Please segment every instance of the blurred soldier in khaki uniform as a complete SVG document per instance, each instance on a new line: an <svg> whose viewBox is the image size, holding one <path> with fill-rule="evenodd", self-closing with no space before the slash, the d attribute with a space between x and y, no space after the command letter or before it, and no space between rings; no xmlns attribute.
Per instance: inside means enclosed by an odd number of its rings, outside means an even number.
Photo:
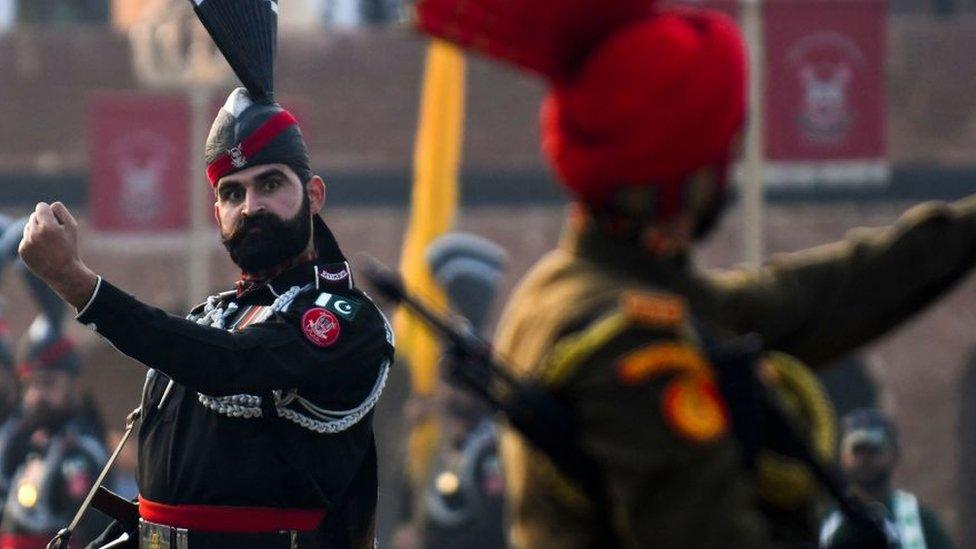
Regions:
<svg viewBox="0 0 976 549"><path fill-rule="evenodd" d="M551 88L542 110L543 149L576 202L560 247L543 258L521 282L497 328L496 349L522 379L541 382L573 413L581 447L603 487L594 497L584 493L512 430L502 436L512 544L520 548L616 547L721 548L803 547L816 545L816 484L799 463L760 449L755 460L743 460L748 445L733 436L731 414L737 404L719 392L717 370L705 353L702 335L722 342L753 331L761 336L767 350L784 352L814 367L834 359L894 327L940 295L976 263L976 200L919 206L888 229L857 231L843 242L778 258L758 271L701 272L690 262L690 247L713 226L725 200L728 168L745 115L746 72L742 39L732 20L715 12L686 9L649 12L649 2L628 1L592 6L584 0L570 0L557 17L532 2L424 0L418 7L419 26L425 31L548 76ZM815 431L811 441L824 453L833 443L829 406L803 378L805 367L783 357L760 364L759 378ZM552 19L551 24L505 29L504 16L523 22ZM480 27L474 11L499 17Z"/></svg>

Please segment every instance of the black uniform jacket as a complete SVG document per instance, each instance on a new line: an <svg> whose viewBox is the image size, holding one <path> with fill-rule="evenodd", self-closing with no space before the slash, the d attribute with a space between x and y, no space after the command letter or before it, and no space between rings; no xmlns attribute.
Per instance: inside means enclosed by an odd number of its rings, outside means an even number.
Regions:
<svg viewBox="0 0 976 549"><path fill-rule="evenodd" d="M348 263L320 260L304 263L242 293L227 292L211 298L184 319L146 305L102 279L79 319L121 351L150 368L142 398L143 419L139 432L139 497L168 505L205 505L326 510L326 516L318 528L325 547L372 547L377 484L376 456L370 412L382 389L393 352L393 335L385 318L364 293L354 287Z"/></svg>

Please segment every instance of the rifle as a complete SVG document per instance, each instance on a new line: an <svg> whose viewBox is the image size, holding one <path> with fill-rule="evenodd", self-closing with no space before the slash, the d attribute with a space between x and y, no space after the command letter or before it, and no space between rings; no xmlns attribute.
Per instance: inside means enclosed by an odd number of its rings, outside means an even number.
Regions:
<svg viewBox="0 0 976 549"><path fill-rule="evenodd" d="M742 447L747 466L751 467L765 437L775 436L795 459L802 462L828 495L837 503L838 509L855 527L859 535L853 549L894 549L900 546L897 533L889 529L882 518L870 512L866 505L850 495L844 482L834 466L824 463L799 431L791 417L758 378L756 368L763 351L761 339L755 333L720 342L701 325L695 325L696 331L700 336L705 352L717 373L719 388L726 401L732 420L733 430Z"/></svg>
<svg viewBox="0 0 976 549"><path fill-rule="evenodd" d="M570 412L545 389L535 384L517 380L494 358L490 344L479 337L463 319L440 314L406 291L398 275L372 258L365 258L362 272L377 291L388 300L408 308L448 343L450 355L456 360L451 360L448 374L455 380L490 403L493 408L503 414L511 425L527 440L548 457L554 466L595 501L602 499L602 491L593 465L578 445L575 428Z"/></svg>

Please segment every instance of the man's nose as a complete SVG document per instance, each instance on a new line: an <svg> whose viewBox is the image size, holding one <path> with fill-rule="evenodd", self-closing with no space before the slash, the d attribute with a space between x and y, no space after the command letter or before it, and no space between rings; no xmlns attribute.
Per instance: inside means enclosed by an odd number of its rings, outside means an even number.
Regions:
<svg viewBox="0 0 976 549"><path fill-rule="evenodd" d="M251 215L256 214L264 209L263 203L258 193L247 191L245 193L243 214Z"/></svg>

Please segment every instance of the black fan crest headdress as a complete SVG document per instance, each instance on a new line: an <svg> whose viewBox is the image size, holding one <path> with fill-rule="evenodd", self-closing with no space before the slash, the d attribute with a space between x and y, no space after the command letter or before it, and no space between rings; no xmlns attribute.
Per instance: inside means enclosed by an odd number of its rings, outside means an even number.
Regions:
<svg viewBox="0 0 976 549"><path fill-rule="evenodd" d="M214 187L220 178L245 168L260 164L281 163L291 167L303 183L311 177L307 148L295 117L274 101L274 65L276 53L278 9L278 0L189 0L200 20L244 86L233 91L216 117L207 140L205 151L208 178Z"/></svg>

